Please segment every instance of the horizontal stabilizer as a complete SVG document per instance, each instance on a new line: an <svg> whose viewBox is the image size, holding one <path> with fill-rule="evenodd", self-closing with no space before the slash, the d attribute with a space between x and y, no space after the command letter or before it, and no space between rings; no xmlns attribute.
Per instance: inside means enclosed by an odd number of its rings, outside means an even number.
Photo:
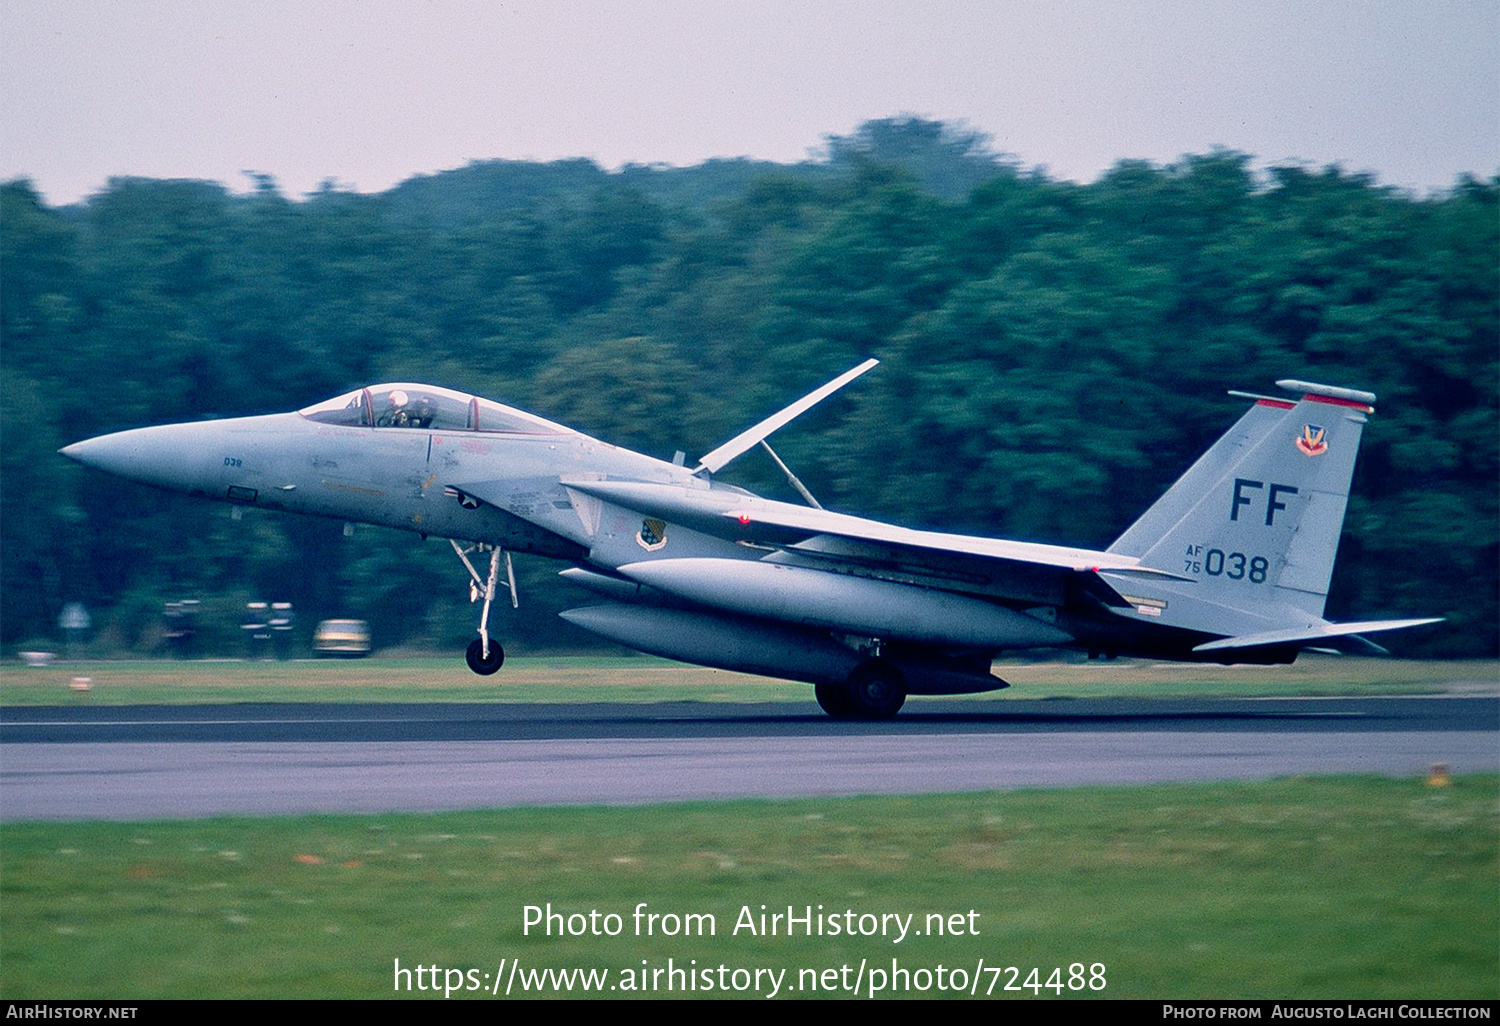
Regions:
<svg viewBox="0 0 1500 1026"><path fill-rule="evenodd" d="M1402 629L1439 622L1444 618L1423 618L1418 619L1348 623L1327 623L1311 627L1259 633L1221 639L1196 646L1193 651L1199 653L1253 648L1277 645L1310 645L1317 642L1348 636Z"/></svg>

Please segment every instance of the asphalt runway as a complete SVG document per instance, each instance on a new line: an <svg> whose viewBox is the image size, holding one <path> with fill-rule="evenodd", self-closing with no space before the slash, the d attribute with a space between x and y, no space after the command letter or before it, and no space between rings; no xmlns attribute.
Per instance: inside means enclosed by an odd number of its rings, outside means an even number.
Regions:
<svg viewBox="0 0 1500 1026"><path fill-rule="evenodd" d="M0 820L144 819L219 815L445 810L532 804L622 804L701 799L903 793L1358 773L1415 776L1442 762L1454 773L1500 772L1500 698L1442 698L913 702L897 720L873 724L837 723L807 704L327 704L80 707L11 707L0 710Z"/></svg>

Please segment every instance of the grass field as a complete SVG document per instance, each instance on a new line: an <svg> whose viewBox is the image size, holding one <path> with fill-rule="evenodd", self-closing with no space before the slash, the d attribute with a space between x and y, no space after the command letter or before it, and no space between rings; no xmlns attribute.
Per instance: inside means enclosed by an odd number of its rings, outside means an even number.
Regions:
<svg viewBox="0 0 1500 1026"><path fill-rule="evenodd" d="M34 669L15 662L0 665L0 705L327 701L438 702L598 702L716 701L721 702L812 701L812 689L807 685L680 664L654 658L536 657L511 659L494 678L476 678L457 657L442 658L272 662L196 661L79 662ZM994 670L1013 686L981 697L996 701L1073 697L1214 697L1463 693L1500 693L1500 665L1493 661L1433 662L1305 656L1294 665L1269 667L1161 664L1125 660L1089 663L999 663ZM72 680L89 678L89 691L70 690ZM942 699L914 699L914 705Z"/></svg>
<svg viewBox="0 0 1500 1026"><path fill-rule="evenodd" d="M658 967L784 970L781 996L806 996L815 971L902 966L934 997L938 966L998 995L1038 967L1037 988L1006 995L1044 1001L1053 967L1064 997L1500 998L1499 779L1464 777L1441 789L1416 780L1352 778L876 798L681 804L636 808L519 809L465 813L89 824L8 824L0 835L0 992L7 998L384 997L393 995L396 965L474 971L438 980L491 987L483 973L590 968L615 985ZM755 916L782 910L908 916L919 931L938 913L960 936L764 936L733 930L745 907ZM559 914L619 914L619 937L524 934L524 908L549 905ZM714 916L714 936L671 936L635 934L632 912L643 901L648 913ZM1068 990L1089 977L1101 962L1104 990Z"/></svg>

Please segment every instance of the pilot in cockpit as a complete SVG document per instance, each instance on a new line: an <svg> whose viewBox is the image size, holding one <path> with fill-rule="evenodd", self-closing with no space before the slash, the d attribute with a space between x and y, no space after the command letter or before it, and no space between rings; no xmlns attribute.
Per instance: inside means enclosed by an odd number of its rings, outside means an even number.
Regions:
<svg viewBox="0 0 1500 1026"><path fill-rule="evenodd" d="M409 400L408 392L400 389L395 389L388 396L390 407L377 423L389 426L401 427L408 426L410 418L410 412L407 408Z"/></svg>
<svg viewBox="0 0 1500 1026"><path fill-rule="evenodd" d="M436 414L436 410L431 400L426 396L419 394L412 398L404 389L395 389L388 396L390 407L378 422L382 426L424 428L431 424Z"/></svg>

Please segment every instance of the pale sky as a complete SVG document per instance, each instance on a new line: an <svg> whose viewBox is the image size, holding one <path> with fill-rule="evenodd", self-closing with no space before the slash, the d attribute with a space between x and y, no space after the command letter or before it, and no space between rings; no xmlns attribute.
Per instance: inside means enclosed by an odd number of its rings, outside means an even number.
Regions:
<svg viewBox="0 0 1500 1026"><path fill-rule="evenodd" d="M957 123L991 136L993 147L1069 180L1089 181L1122 157L1166 162L1221 146L1254 154L1263 164L1297 162L1373 172L1382 183L1423 191L1447 188L1462 171L1486 178L1500 172L1500 0L992 0L801 0L621 0L617 2L438 0L0 0L0 179L28 176L53 204L80 200L117 175L211 179L244 190L243 170L271 173L293 198L329 179L362 191L381 191L412 175L464 166L469 160L589 157L610 168L629 162L683 165L741 155L787 162L804 159L830 134L850 134L862 121L907 113Z"/></svg>

